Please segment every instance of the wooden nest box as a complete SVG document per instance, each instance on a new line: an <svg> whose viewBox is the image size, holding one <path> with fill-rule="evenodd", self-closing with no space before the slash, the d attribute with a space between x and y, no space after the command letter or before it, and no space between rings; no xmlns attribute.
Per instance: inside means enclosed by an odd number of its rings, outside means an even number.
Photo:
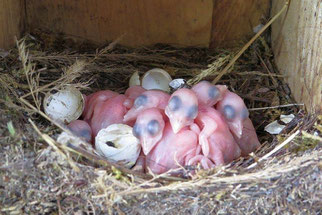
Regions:
<svg viewBox="0 0 322 215"><path fill-rule="evenodd" d="M267 22L266 18L277 13L286 3L282 0L190 0L104 0L19 0L0 0L0 48L6 49L15 45L14 36L20 37L24 31L32 31L36 29L44 29L96 42L100 44L114 40L123 35L121 44L134 47L159 43L164 43L183 46L197 46L213 48L220 47L231 47L242 41L246 42L254 34L254 30ZM310 113L321 111L322 101L321 95L322 79L322 0L292 0L288 9L272 26L271 35L276 64L281 73L286 76L287 81L297 102L304 103Z"/></svg>

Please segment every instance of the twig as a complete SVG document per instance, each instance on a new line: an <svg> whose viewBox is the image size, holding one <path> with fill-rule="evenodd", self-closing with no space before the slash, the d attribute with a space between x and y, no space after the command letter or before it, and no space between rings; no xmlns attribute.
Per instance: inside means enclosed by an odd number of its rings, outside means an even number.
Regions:
<svg viewBox="0 0 322 215"><path fill-rule="evenodd" d="M264 102L270 104L271 102L270 100L263 98L250 95L238 94L243 98L248 99L250 100Z"/></svg>
<svg viewBox="0 0 322 215"><path fill-rule="evenodd" d="M44 134L42 133L31 119L28 119L28 120L31 124L37 133L54 149L66 159L73 169L77 172L81 171L80 170L72 160L56 146L55 142L56 141L49 136L50 135Z"/></svg>
<svg viewBox="0 0 322 215"><path fill-rule="evenodd" d="M272 73L268 74L257 71L250 71L248 72L240 72L236 73L236 75L243 76L255 75L262 76L267 76L278 77L282 77L282 78L286 77L285 75L277 74Z"/></svg>
<svg viewBox="0 0 322 215"><path fill-rule="evenodd" d="M288 8L289 1L287 1L284 6L269 22L251 39L237 54L222 71L213 81L212 83L215 84L220 80L223 75L225 75L237 60L250 46L270 25Z"/></svg>
<svg viewBox="0 0 322 215"><path fill-rule="evenodd" d="M62 214L62 210L60 202L61 200L59 197L56 199L57 203L58 211L59 215L61 215Z"/></svg>
<svg viewBox="0 0 322 215"><path fill-rule="evenodd" d="M38 88L25 94L20 97L21 98L26 98L28 96L33 95L33 93L37 93L50 87L51 86L56 84L66 79L67 74L64 74L63 76L58 79ZM69 67L67 70L73 70L73 68L78 66L80 68L76 69L80 71L88 64L84 61L76 61L75 63L70 66Z"/></svg>
<svg viewBox="0 0 322 215"><path fill-rule="evenodd" d="M34 70L35 66L31 64L29 58L29 52L26 52L26 49L25 44L23 39L22 42L16 40L16 44L18 48L19 55L23 68L26 78L30 91L30 93L28 94L32 95L34 101L37 107L37 109L40 109L40 106L39 101L37 95L34 94L34 90L32 84L32 78L33 80L32 74Z"/></svg>
<svg viewBox="0 0 322 215"><path fill-rule="evenodd" d="M300 130L297 130L297 131L287 138L286 140L276 147L271 151L258 160L257 162L252 164L253 165L248 166L247 169L250 169L254 167L260 162L263 160L267 159L269 157L282 148L294 139L300 132Z"/></svg>
<svg viewBox="0 0 322 215"><path fill-rule="evenodd" d="M267 71L272 80L272 81L274 85L275 88L276 86L277 88L278 84L277 80L276 80L267 66L265 62L262 58L260 54L256 51L257 52L255 52L258 57L262 63L264 67Z"/></svg>
<svg viewBox="0 0 322 215"><path fill-rule="evenodd" d="M247 109L250 111L265 110L269 109L282 108L288 107L299 106L304 106L304 104L285 104L287 105L282 105L267 107L257 108L253 108Z"/></svg>

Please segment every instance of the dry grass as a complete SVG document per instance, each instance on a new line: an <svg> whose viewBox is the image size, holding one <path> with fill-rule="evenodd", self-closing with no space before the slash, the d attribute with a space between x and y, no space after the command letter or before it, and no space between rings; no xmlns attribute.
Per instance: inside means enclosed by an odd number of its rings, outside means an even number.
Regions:
<svg viewBox="0 0 322 215"><path fill-rule="evenodd" d="M234 213L260 214L287 213L318 214L321 207L321 136L321 116L309 116L295 104L288 88L272 62L272 54L264 37L260 37L229 69L229 73L220 73L234 56L235 50L209 50L197 48L179 48L161 45L147 48L130 49L113 44L95 50L88 44L81 44L61 39L52 34L39 32L33 36L27 35L17 43L17 48L10 50L0 62L0 81L1 85L0 104L0 139L2 160L0 164L0 212L7 214L73 214L77 213L98 214L114 213L147 214L155 213L168 214L205 214L214 212L220 214ZM218 83L228 85L230 89L243 97L247 105L251 110L251 116L262 144L261 148L247 158L242 158L229 165L206 171L201 170L190 179L173 178L166 175L142 175L100 158L92 151L86 151L82 148L73 146L60 146L54 139L64 127L48 118L42 111L42 99L47 92L70 83L86 93L108 88L122 93L127 88L129 76L135 71L142 73L153 67L165 68L174 77L184 77L191 84L203 79L212 80L222 74ZM295 119L277 136L267 134L263 129L266 124L278 118L280 114L296 114ZM186 169L180 169L184 175Z"/></svg>

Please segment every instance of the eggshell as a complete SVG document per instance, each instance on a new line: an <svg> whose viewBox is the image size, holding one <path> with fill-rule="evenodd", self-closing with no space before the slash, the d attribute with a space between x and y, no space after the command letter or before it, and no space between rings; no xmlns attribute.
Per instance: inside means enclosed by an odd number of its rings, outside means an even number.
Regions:
<svg viewBox="0 0 322 215"><path fill-rule="evenodd" d="M85 102L82 94L79 90L74 87L70 86L66 86L64 89L58 90L54 92L53 90L48 93L47 94L44 99L44 110L47 115L54 120L61 121L65 123L68 123L79 118L84 110L84 106Z"/></svg>
<svg viewBox="0 0 322 215"><path fill-rule="evenodd" d="M95 146L98 153L102 156L113 162L122 161L126 167L130 167L134 165L139 156L141 150L141 146L139 141L132 133L132 127L124 124L113 124L104 129L101 129L98 133L95 139Z"/></svg>
<svg viewBox="0 0 322 215"><path fill-rule="evenodd" d="M135 86L137 85L141 86L141 83L139 74L137 71L133 73L129 81L129 87Z"/></svg>
<svg viewBox="0 0 322 215"><path fill-rule="evenodd" d="M165 91L166 92L170 92L170 88L169 84L172 80L171 75L170 77L169 73L162 69L156 68L155 68L146 72L142 78L142 87L148 90L152 89L156 89Z"/></svg>

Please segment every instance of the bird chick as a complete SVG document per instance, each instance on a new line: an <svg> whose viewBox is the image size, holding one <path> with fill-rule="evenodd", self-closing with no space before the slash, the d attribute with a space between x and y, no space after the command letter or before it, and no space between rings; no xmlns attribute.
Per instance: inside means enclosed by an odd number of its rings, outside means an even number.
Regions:
<svg viewBox="0 0 322 215"><path fill-rule="evenodd" d="M199 163L200 165L203 169L210 169L216 166L215 165L208 157L207 157L201 154L199 154L191 158L187 161L187 165L190 166L197 166Z"/></svg>
<svg viewBox="0 0 322 215"><path fill-rule="evenodd" d="M199 143L201 146L203 155L209 158L217 165L227 164L240 156L240 149L230 131L229 128L221 114L213 108L208 106L204 106L199 109L199 113L196 122L200 127L201 131L199 135Z"/></svg>
<svg viewBox="0 0 322 215"><path fill-rule="evenodd" d="M126 108L123 104L126 98L124 95L119 95L114 97L113 97L105 101L98 102L95 106L94 109L93 114L90 121L90 126L92 127L93 135L96 136L98 132L102 129L107 127L112 124L118 124L123 122L123 118L126 113L127 109Z"/></svg>
<svg viewBox="0 0 322 215"><path fill-rule="evenodd" d="M165 124L164 117L162 114L161 110L157 108L148 108L150 109L143 110L138 116L135 124L133 127L133 135L139 139L144 153L146 155L150 152L155 145L159 142L162 137Z"/></svg>
<svg viewBox="0 0 322 215"><path fill-rule="evenodd" d="M129 109L133 106L134 102L135 99L144 92L147 90L142 87L137 85L133 86L132 86L128 88L125 92L125 94L124 94L127 98L124 102L124 106L128 109Z"/></svg>
<svg viewBox="0 0 322 215"><path fill-rule="evenodd" d="M158 90L147 90L141 94L136 98L132 107L126 114L124 117L124 122L129 122L135 120L139 113L146 109L155 107L158 108L163 109L165 108L170 97L170 95L162 91Z"/></svg>
<svg viewBox="0 0 322 215"><path fill-rule="evenodd" d="M243 122L249 117L249 113L243 99L233 92L227 91L225 94L223 99L217 103L216 108L224 117L226 120L229 127L232 132L236 137L241 138L243 130Z"/></svg>
<svg viewBox="0 0 322 215"><path fill-rule="evenodd" d="M252 122L248 117L243 123L243 129L241 138L239 138L234 135L234 137L241 150L241 156L246 156L250 153L256 150L260 145L255 129Z"/></svg>
<svg viewBox="0 0 322 215"><path fill-rule="evenodd" d="M192 87L191 90L195 92L196 96L197 96L199 105L203 105L212 106L214 105L223 98L223 96L227 90L227 87L224 85L214 85L207 81L202 81Z"/></svg>
<svg viewBox="0 0 322 215"><path fill-rule="evenodd" d="M185 161L188 156L190 157L196 155L196 151L198 147L198 138L196 134L187 127L183 128L176 135L173 131L169 122L167 122L164 129L163 135L161 139L146 157L146 167L150 169L153 173L160 174L172 169L178 168L182 166L186 165Z"/></svg>
<svg viewBox="0 0 322 215"><path fill-rule="evenodd" d="M188 126L193 124L195 118L197 117L198 113L198 101L197 97L193 91L189 89L183 88L180 89L175 91L170 98L170 99L166 108L165 109L165 113L168 117L174 133L178 133L183 127Z"/></svg>
<svg viewBox="0 0 322 215"><path fill-rule="evenodd" d="M92 117L94 109L97 103L99 103L105 101L118 95L120 95L119 94L110 90L103 90L91 94L87 96L85 96L85 107L82 116L84 120L89 122Z"/></svg>
<svg viewBox="0 0 322 215"><path fill-rule="evenodd" d="M92 141L92 130L90 126L86 121L80 120L75 120L71 122L67 126L69 130L75 135L87 141L85 142L91 143Z"/></svg>

